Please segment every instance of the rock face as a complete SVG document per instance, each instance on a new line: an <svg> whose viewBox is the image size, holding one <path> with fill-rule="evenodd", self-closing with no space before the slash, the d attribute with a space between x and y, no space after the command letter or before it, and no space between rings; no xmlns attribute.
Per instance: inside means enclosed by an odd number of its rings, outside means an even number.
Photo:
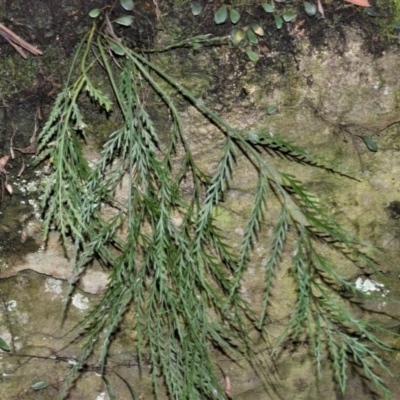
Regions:
<svg viewBox="0 0 400 400"><path fill-rule="evenodd" d="M329 160L349 177L330 174L324 170L271 157L271 164L296 176L316 195L326 210L348 229L382 251L376 255L381 275L371 270L359 270L346 264L337 264L338 272L356 282L362 290L371 291L375 296L366 302L365 309L379 312L356 315L377 322L388 329L396 328L400 310L398 304L389 301L387 296L399 301L400 196L399 189L400 158L399 154L400 90L400 58L395 49L388 49L378 57L367 52L357 30L348 30L339 51L335 51L335 41L321 48L314 48L305 38L297 42L296 58L272 52L264 54L257 64L242 63L233 49L216 59L212 50L195 54L188 52L155 57L155 62L161 65L236 128L280 134L311 152ZM54 399L59 393L62 381L79 355L80 345L73 341L74 335L63 336L82 319L107 285L108 273L100 269L90 270L81 280L72 298L63 325L61 315L68 280L72 275L72 264L54 235L44 249L37 227L30 232L30 240L36 240L40 251L24 254L25 245L15 241L7 244L18 256L7 250L0 271L1 314L0 335L13 351L1 354L2 391L6 399ZM319 378L308 344L300 340L283 346L273 366L278 392L284 399L372 399L376 398L359 376L349 371L348 391L343 396L335 383L329 363L325 361ZM152 397L150 376L138 368L129 322L133 317L129 312L111 348L107 370L118 399L130 398L127 386L111 372L116 372L129 381L136 391L148 399ZM218 216L219 224L229 235L233 247L238 246L244 231L245 214L251 206L255 172L248 160L238 155L236 170L227 196ZM182 111L185 130L198 163L211 172L215 170L221 138L215 127L205 125L204 120L194 108L188 107ZM242 295L257 313L261 308L264 277L271 225L267 219L263 231L254 247L254 254L242 284ZM261 400L278 398L276 394L267 392L255 373L243 362L234 363L219 355L216 362L230 379L232 398ZM277 272L277 284L273 294L267 331L273 340L282 332L295 300L294 288L288 267L282 266ZM105 382L97 375L97 358L90 358L77 383L71 391L69 399L107 399ZM400 398L396 391L399 366L398 354L380 354L393 372L394 377L384 376L395 398ZM10 217L0 221L5 230L23 230L28 218ZM41 380L51 384L45 389L35 392L28 388ZM398 339L388 336L384 339L395 347ZM278 111L271 115L265 110L273 104ZM3 214L8 206L4 200L0 209ZM22 198L22 192L17 191L13 200ZM283 66L280 70L271 66L279 63ZM267 215L273 214L273 204Z"/></svg>

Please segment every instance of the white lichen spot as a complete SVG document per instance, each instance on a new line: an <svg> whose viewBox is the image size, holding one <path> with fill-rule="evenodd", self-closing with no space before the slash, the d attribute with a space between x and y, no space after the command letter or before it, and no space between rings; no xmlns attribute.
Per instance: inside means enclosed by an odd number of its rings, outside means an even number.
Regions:
<svg viewBox="0 0 400 400"><path fill-rule="evenodd" d="M18 343L14 343L14 346L15 350L20 350L24 347L23 343L19 342Z"/></svg>
<svg viewBox="0 0 400 400"><path fill-rule="evenodd" d="M264 270L265 270L268 263L268 259L266 258L264 258L261 262L261 269Z"/></svg>
<svg viewBox="0 0 400 400"><path fill-rule="evenodd" d="M77 293L72 298L72 303L74 306L82 311L87 309L89 306L89 299L81 294Z"/></svg>
<svg viewBox="0 0 400 400"><path fill-rule="evenodd" d="M241 236L244 236L244 232L243 228L239 227L235 229L235 233Z"/></svg>
<svg viewBox="0 0 400 400"><path fill-rule="evenodd" d="M368 294L375 291L379 291L383 292L383 296L389 292L388 290L384 291L384 285L382 284L367 278L363 281L361 277L358 277L355 283L356 288Z"/></svg>
<svg viewBox="0 0 400 400"><path fill-rule="evenodd" d="M106 394L105 392L101 392L96 398L96 400L106 400Z"/></svg>
<svg viewBox="0 0 400 400"><path fill-rule="evenodd" d="M13 300L12 300L6 303L6 305L7 309L10 310L17 307L17 301Z"/></svg>
<svg viewBox="0 0 400 400"><path fill-rule="evenodd" d="M45 291L48 292L52 293L54 294L52 298L52 300L53 300L59 296L62 292L62 281L54 278L47 278L45 282Z"/></svg>

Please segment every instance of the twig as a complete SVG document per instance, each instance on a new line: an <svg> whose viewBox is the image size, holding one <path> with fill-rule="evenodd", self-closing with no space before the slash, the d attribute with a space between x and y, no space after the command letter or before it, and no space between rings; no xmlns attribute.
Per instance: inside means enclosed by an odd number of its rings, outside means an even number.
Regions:
<svg viewBox="0 0 400 400"><path fill-rule="evenodd" d="M32 45L28 43L21 38L12 31L4 26L4 25L0 23L0 35L4 37L15 49L25 60L27 57L26 53L22 50L24 49L28 51L34 55L41 55L44 53Z"/></svg>

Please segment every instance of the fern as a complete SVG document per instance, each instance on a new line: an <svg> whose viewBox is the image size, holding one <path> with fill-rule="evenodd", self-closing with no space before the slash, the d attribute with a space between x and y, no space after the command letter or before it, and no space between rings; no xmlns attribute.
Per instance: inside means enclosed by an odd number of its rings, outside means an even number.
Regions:
<svg viewBox="0 0 400 400"><path fill-rule="evenodd" d="M95 25L78 48L67 85L57 98L47 122L39 136L41 158L49 160L53 168L43 202L46 236L54 225L66 244L71 237L74 242L75 271L71 286L95 257L112 271L107 289L99 303L76 328L88 328L79 363L73 367L64 387L64 393L93 349L100 332L104 332L100 357L103 373L108 348L127 308L134 310L137 353L140 364L145 358L151 362L154 391L159 398L159 376L163 378L171 398L188 399L225 399L226 395L219 383L210 354L210 345L214 345L233 357L245 356L259 372L268 375L255 356L255 349L248 333L249 327L267 334L265 322L276 272L287 249L292 246L292 271L297 287L297 301L285 331L273 346L276 352L285 340L307 336L315 355L317 366L320 371L324 350L330 354L339 386L344 392L349 362L356 364L386 397L390 392L375 371L375 365L387 370L372 346L388 349L371 331L372 326L353 317L345 300L340 298L340 286L358 294L354 285L339 275L331 261L319 253L319 242L355 261L373 264L364 252L365 244L326 214L315 197L293 176L275 169L265 158L271 151L293 162L310 164L333 172L333 166L280 137L234 129L177 82L149 60L136 52L109 30L103 31ZM250 159L258 174L254 198L239 251L233 251L215 219L215 211L237 166L234 160L241 154ZM178 92L210 121L220 128L226 139L216 171L210 178L196 162L186 138L174 100L165 89L166 84ZM254 243L262 229L265 208L275 198L280 206L274 226L266 268L264 298L261 315L256 315L240 294L241 281L247 268ZM105 112L119 112L122 122L108 137L101 150L98 162L90 169L82 153L86 127L83 109L79 105L78 98L86 92ZM161 140L143 99L143 92L151 91L162 99L171 116L172 124L169 141ZM179 169L175 167L172 158L177 148L183 149L185 155ZM182 178L192 181L193 190L190 195L183 193ZM97 89L91 78L103 72L103 90ZM127 188L126 197L122 199L115 194L122 182ZM176 46L204 43L205 37L181 42ZM112 51L125 55L116 61Z"/></svg>

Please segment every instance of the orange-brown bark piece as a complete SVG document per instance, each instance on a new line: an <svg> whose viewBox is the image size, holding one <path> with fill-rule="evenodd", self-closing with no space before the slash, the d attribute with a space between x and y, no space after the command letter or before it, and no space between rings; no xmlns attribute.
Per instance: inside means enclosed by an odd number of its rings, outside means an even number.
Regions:
<svg viewBox="0 0 400 400"><path fill-rule="evenodd" d="M345 1L353 4L358 6L365 7L371 7L370 2L369 4L368 0L345 0Z"/></svg>

